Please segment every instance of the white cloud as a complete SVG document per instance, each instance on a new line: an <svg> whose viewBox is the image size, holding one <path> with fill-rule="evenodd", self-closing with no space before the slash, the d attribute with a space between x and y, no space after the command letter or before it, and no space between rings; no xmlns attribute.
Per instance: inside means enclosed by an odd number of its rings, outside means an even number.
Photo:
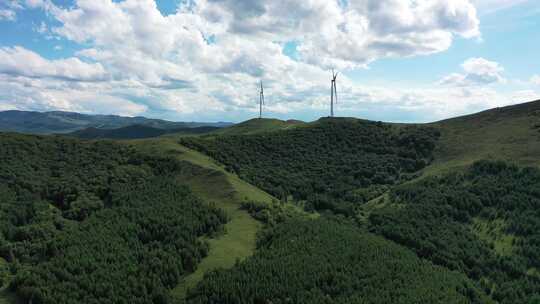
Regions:
<svg viewBox="0 0 540 304"><path fill-rule="evenodd" d="M474 6L467 0L444 1L440 0L429 1L373 0L351 1L343 6L337 1L318 0L304 1L287 0L277 1L202 0L197 2L196 12L210 22L219 23L230 33L253 37L263 37L277 41L295 40L301 43L299 48L300 58L308 63L325 67L351 68L360 67L379 58L415 56L435 53L447 50L450 46L454 37L459 36L466 38L479 37L479 23Z"/></svg>
<svg viewBox="0 0 540 304"><path fill-rule="evenodd" d="M38 78L43 77L48 77L74 81L97 81L104 80L107 76L103 67L98 63L92 64L86 63L75 57L58 60L48 60L42 57L38 54L19 46L13 47L4 47L0 48L0 73L17 76L34 77Z"/></svg>
<svg viewBox="0 0 540 304"><path fill-rule="evenodd" d="M104 82L95 82L91 83L67 81L51 78L34 78L23 76L19 76L4 74L0 74L0 104L7 108L12 109L46 111L53 110L76 111L76 112L102 114L114 114L131 116L138 115L146 111L147 107L129 100L120 96L116 96L111 89L111 84Z"/></svg>
<svg viewBox="0 0 540 304"><path fill-rule="evenodd" d="M0 21L4 20L11 21L15 21L16 19L16 12L10 9L0 9Z"/></svg>
<svg viewBox="0 0 540 304"><path fill-rule="evenodd" d="M257 111L257 81L263 78L267 89L268 109L283 116L307 112L325 115L328 107L330 78L327 68L353 69L363 67L375 60L388 57L405 57L425 55L447 50L457 38L469 39L480 36L478 19L475 8L469 0L446 1L442 0L420 1L386 0L331 1L325 0L294 1L290 0L192 0L192 5L180 7L176 13L162 16L153 0L129 0L118 2L107 0L79 0L69 9L58 7L48 0L26 0L26 7L45 9L58 25L49 27L46 32L86 46L72 58L49 60L21 47L0 49L0 103L31 109L61 109L88 112L159 116L186 120L193 115L238 121ZM420 120L435 120L492 105L501 106L512 99L489 88L470 90L465 87L438 87L434 89L405 89L359 86L343 75L337 80L340 99L338 110L341 114L378 115L391 112L408 113ZM453 83L464 82L481 83L503 81L501 66L477 57L463 64L464 74L455 74ZM297 41L298 61L283 55L283 44L289 41Z"/></svg>
<svg viewBox="0 0 540 304"><path fill-rule="evenodd" d="M439 83L443 85L460 86L464 87L468 86L487 85L495 83L505 83L506 79L500 74L505 70L499 63L481 58L470 58L461 65L465 73L462 74L456 73L451 74L443 78Z"/></svg>

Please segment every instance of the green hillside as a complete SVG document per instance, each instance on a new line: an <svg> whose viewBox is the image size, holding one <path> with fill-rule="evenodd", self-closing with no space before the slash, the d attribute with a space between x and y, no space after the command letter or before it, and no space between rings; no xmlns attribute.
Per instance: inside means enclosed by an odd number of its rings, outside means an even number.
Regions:
<svg viewBox="0 0 540 304"><path fill-rule="evenodd" d="M435 160L432 170L437 171L441 169L464 166L481 159L501 159L525 165L540 165L540 101L532 102L494 109L475 114L437 122L430 125L439 129L442 135L435 151Z"/></svg>
<svg viewBox="0 0 540 304"><path fill-rule="evenodd" d="M400 186L392 190L387 205L372 212L369 219L371 231L412 249L420 256L446 268L467 274L470 278L476 280L481 287L499 303L532 303L532 298L540 296L540 277L536 272L540 265L540 168L521 168L501 162L481 161L474 164L464 172L449 174L442 177L431 177L418 182Z"/></svg>
<svg viewBox="0 0 540 304"><path fill-rule="evenodd" d="M261 223L250 216L248 212L240 207L244 201L256 201L265 204L269 204L276 199L261 190L243 181L236 176L225 171L223 167L208 157L180 145L176 137L172 136L156 139L137 141L132 142L137 149L145 154L173 157L178 160L192 164L194 169L183 173L179 177L180 182L186 185L199 197L207 201L213 202L219 208L225 212L229 220L225 226L224 234L207 239L209 246L208 256L203 259L195 272L183 278L180 282L172 291L172 296L176 303L182 302L189 288L194 288L206 273L218 269L224 269L233 267L237 261L242 261L254 253L256 245L256 235L261 228Z"/></svg>
<svg viewBox="0 0 540 304"><path fill-rule="evenodd" d="M371 196L392 185L414 178L416 173L430 163L438 134L437 130L429 127L401 126L357 120L337 118L325 118L317 122L301 127L278 131L245 135L228 135L197 138L193 137L181 139L181 143L207 154L225 165L228 171L238 174L242 178L282 199L286 199L291 195L295 200L308 201L312 209L332 209L341 212L350 213L350 202L362 202L372 198Z"/></svg>
<svg viewBox="0 0 540 304"><path fill-rule="evenodd" d="M508 163L479 160L503 160L522 166L539 164L540 102L532 102L425 125L388 124L352 119L325 119L296 128L264 132L181 139L181 143L198 150L223 163L227 170L285 200L292 200L300 206L346 216L355 219L359 228L368 230L366 236L379 235L413 252L423 261L428 261L469 279L480 297L487 295L490 299L476 300L468 299L463 302L536 303L540 298L537 260L539 229L535 226L539 221L538 169L516 167ZM192 303L283 302L301 303L307 299L316 302L332 301L341 302L377 303L377 296L356 297L344 287L334 294L328 291L316 291L321 281L309 286L309 280L300 280L308 285L297 286L293 283L272 285L265 273L270 272L275 276L316 278L321 268L296 268L295 258L307 259L309 255L289 245L299 241L285 232L284 247L273 247L262 242L254 257L228 271L218 272L204 279L190 295ZM348 287L356 278L340 272L338 281ZM410 300L401 292L405 303L434 303L430 300ZM313 298L299 291L306 289L322 296ZM326 241L325 232L319 231L317 241ZM441 302L461 301L455 297ZM310 255L318 250L314 248L307 250ZM358 252L366 255L367 246ZM332 248L331 244L323 244L324 249ZM397 261L403 267L409 262ZM384 288L378 294L389 292ZM295 286L290 290L283 286Z"/></svg>
<svg viewBox="0 0 540 304"><path fill-rule="evenodd" d="M246 135L282 130L289 129L294 127L299 126L304 124L304 122L296 120L283 121L276 119L270 119L265 118L261 119L252 119L229 127L223 128L213 133L219 135Z"/></svg>
<svg viewBox="0 0 540 304"><path fill-rule="evenodd" d="M91 133L92 142L57 136L28 136L0 133L0 303L28 302L37 303L426 303L540 303L540 168L540 100L424 125L392 124L349 118L325 118L309 123L258 118L206 134L175 133L148 139L138 139L149 127L119 132L122 142L104 140L101 129Z"/></svg>
<svg viewBox="0 0 540 304"><path fill-rule="evenodd" d="M492 303L489 299L464 276L437 266L418 258L414 253L383 238L367 234L348 222L325 219L305 220L298 219L286 222L266 233L259 242L259 248L255 256L238 265L233 270L213 272L189 295L188 303L274 303L452 303Z"/></svg>
<svg viewBox="0 0 540 304"><path fill-rule="evenodd" d="M43 303L161 303L169 299L169 290L175 287L185 275L195 271L199 262L208 254L209 246L201 237L220 233L227 220L225 213L214 205L203 201L175 179L183 173L195 170L192 164L167 157L156 157L141 154L127 146L108 142L87 143L58 137L42 137L0 134L2 145L0 152L0 255L9 265L2 265L2 284L26 302Z"/></svg>

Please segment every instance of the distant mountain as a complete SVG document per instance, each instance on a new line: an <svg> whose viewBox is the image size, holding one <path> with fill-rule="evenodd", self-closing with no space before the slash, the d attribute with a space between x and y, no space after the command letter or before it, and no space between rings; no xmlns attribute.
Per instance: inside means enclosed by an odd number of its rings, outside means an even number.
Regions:
<svg viewBox="0 0 540 304"><path fill-rule="evenodd" d="M125 117L113 115L91 115L69 112L40 112L18 111L5 111L0 113L0 131L9 132L15 132L36 134L69 133L88 128L101 129L116 129L136 125L148 126L154 128L166 130L184 128L209 127L224 127L232 125L232 123L220 122L215 123L195 122L174 122L157 119L151 119L143 117Z"/></svg>
<svg viewBox="0 0 540 304"><path fill-rule="evenodd" d="M222 128L212 126L190 127L171 129L162 129L144 125L133 125L114 129L100 129L92 127L66 134L68 135L82 139L115 139L119 140L124 139L140 139L158 137L163 135L176 133L181 134L201 134L208 133Z"/></svg>

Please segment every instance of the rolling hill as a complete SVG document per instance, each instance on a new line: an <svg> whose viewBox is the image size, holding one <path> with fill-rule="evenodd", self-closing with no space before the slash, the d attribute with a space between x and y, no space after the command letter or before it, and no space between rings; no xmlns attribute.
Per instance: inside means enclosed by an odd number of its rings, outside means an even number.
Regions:
<svg viewBox="0 0 540 304"><path fill-rule="evenodd" d="M184 134L185 130L162 136L163 129L145 125L131 125L111 130L89 129L78 133L89 138L137 139L118 142L97 140L89 142L57 136L1 135L0 164L0 218L0 277L5 288L0 294L0 302L14 303L15 296L38 303L69 303L102 302L107 299L123 299L135 303L376 303L460 303L537 304L540 299L540 191L540 100L428 124L393 124L350 118L324 118L308 123L257 118L237 125L198 134ZM116 249L122 257L110 255Z"/></svg>
<svg viewBox="0 0 540 304"><path fill-rule="evenodd" d="M192 135L210 133L222 128L209 126L193 127L189 128L185 127L184 128L162 129L144 125L132 125L124 127L112 129L108 129L88 128L70 133L66 134L68 135L82 139L92 140L99 139L115 139L120 140L141 139L157 137L168 134L187 135Z"/></svg>
<svg viewBox="0 0 540 304"><path fill-rule="evenodd" d="M204 126L221 127L229 126L233 124L223 122L215 123L183 122L173 122L156 119L150 119L142 117L126 117L111 115L91 115L69 112L39 112L17 111L5 111L0 113L0 132L14 132L34 134L69 133L87 128L110 129L125 127L132 125L142 125L155 128L168 130L170 129L200 127Z"/></svg>
<svg viewBox="0 0 540 304"><path fill-rule="evenodd" d="M373 122L351 118L326 118L294 128L285 128L264 132L246 132L181 139L181 143L206 154L224 164L229 171L286 201L291 201L309 210L352 218L369 235L377 235L412 251L421 259L465 276L489 298L482 300L482 293L462 303L538 303L540 292L537 257L540 221L540 168L540 122L540 100L428 124L414 125ZM217 273L204 279L188 298L194 303L212 303L212 299L226 299L237 298L239 302L257 300L257 295L264 294L263 299L287 302L278 295L286 293L300 304L308 295L298 297L297 292L286 290L273 295L272 290L280 290L281 284L266 291L256 275L263 266L276 275L282 270L289 269L285 276L301 277L311 272L313 276L325 267L310 269L307 265L275 267L274 255L283 256L294 251L293 247L273 245L274 237L270 237L272 241L268 248L264 243L254 257L230 270ZM347 288L355 279L342 272L330 274L332 288L342 287L335 296L351 295ZM278 225L287 234L302 224L293 221L291 225ZM365 300L360 294L361 303L379 303L374 295ZM456 297L442 302L461 302ZM324 296L311 300L323 303ZM397 302L389 296L382 301ZM435 301L417 299L421 304ZM333 295L325 289L322 294ZM240 284L244 289L233 289ZM224 298L211 296L218 294Z"/></svg>
<svg viewBox="0 0 540 304"><path fill-rule="evenodd" d="M289 120L285 121L276 119L272 119L264 118L260 119L256 118L231 126L222 129L213 133L219 135L246 135L269 132L274 131L284 130L296 127L305 124L304 122L297 120Z"/></svg>
<svg viewBox="0 0 540 304"><path fill-rule="evenodd" d="M432 166L434 172L442 169L469 165L476 160L485 159L497 159L506 160L524 165L532 165L536 166L540 164L540 100L521 104L488 110L479 113L428 124L440 130L441 136L435 151L435 161Z"/></svg>

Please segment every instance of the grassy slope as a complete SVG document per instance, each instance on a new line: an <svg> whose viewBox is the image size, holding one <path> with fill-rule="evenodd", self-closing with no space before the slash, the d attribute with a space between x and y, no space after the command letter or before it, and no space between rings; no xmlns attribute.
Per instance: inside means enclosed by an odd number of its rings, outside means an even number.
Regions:
<svg viewBox="0 0 540 304"><path fill-rule="evenodd" d="M273 199L270 195L230 174L208 157L179 145L173 137L142 141L137 141L136 145L148 153L174 155L180 159L200 166L202 170L193 176L189 176L188 183L194 192L202 198L208 201L214 202L228 213L230 220L226 226L226 233L218 238L209 240L210 246L210 253L199 265L196 272L186 277L184 281L173 290L173 296L179 300L183 299L188 289L194 287L196 283L200 281L206 272L219 268L231 268L237 260L241 260L252 255L255 248L256 234L262 224L255 220L246 212L239 209L240 203L246 199L269 203Z"/></svg>
<svg viewBox="0 0 540 304"><path fill-rule="evenodd" d="M479 159L497 159L510 161L523 165L531 165L536 166L540 165L540 129L534 127L540 123L540 101L536 101L518 105L494 109L471 115L451 119L430 124L440 129L442 136L435 152L435 161L425 172L429 174L434 174L469 165Z"/></svg>
<svg viewBox="0 0 540 304"><path fill-rule="evenodd" d="M246 135L266 132L282 130L297 126L305 124L303 122L294 120L288 121L284 121L276 119L268 119L265 118L261 119L252 119L233 126L221 129L214 132L212 134L221 135Z"/></svg>

